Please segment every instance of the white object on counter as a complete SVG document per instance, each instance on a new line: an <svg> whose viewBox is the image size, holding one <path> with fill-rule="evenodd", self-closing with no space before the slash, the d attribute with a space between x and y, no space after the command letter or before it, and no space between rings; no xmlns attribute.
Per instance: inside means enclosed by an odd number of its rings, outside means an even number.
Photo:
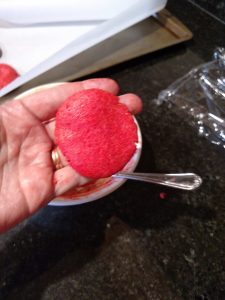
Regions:
<svg viewBox="0 0 225 300"><path fill-rule="evenodd" d="M38 76L93 46L154 14L165 7L166 0L142 0L134 1L132 0L133 4L111 19L90 24L89 22L80 24L55 26L37 26L0 28L0 47L3 51L3 56L0 61L11 65L22 75L0 91L0 97L5 95L11 91ZM115 1L118 5L118 0Z"/></svg>
<svg viewBox="0 0 225 300"><path fill-rule="evenodd" d="M26 0L0 0L0 23L11 25L29 25L45 23L59 22L88 21L105 20L113 18L117 15L137 2L137 0L66 0L44 0L32 0L34 1Z"/></svg>

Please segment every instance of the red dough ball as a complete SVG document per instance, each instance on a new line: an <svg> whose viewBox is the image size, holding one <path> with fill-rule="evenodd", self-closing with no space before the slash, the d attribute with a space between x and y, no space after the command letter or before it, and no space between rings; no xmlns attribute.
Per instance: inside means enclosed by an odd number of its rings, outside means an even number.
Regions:
<svg viewBox="0 0 225 300"><path fill-rule="evenodd" d="M19 76L15 69L10 66L6 64L0 64L0 89L1 89L7 85Z"/></svg>
<svg viewBox="0 0 225 300"><path fill-rule="evenodd" d="M84 176L91 178L102 178L110 176L123 168L133 155L136 149L136 143L138 140L137 131L137 127L132 116L125 105L120 103L118 97L108 92L98 89L88 89L76 93L66 100L59 109L56 115L56 124L55 135L57 144L71 166L79 173Z"/></svg>

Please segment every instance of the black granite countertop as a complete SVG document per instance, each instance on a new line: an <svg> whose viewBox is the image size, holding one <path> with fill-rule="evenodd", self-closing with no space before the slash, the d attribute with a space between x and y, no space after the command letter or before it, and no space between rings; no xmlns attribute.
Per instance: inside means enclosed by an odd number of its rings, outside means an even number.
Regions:
<svg viewBox="0 0 225 300"><path fill-rule="evenodd" d="M224 197L225 185L225 152L205 139L198 137L196 130L188 125L186 121L164 106L156 106L152 101L161 90L195 66L211 59L212 52L216 46L224 46L225 26L188 1L182 0L169 0L167 8L189 27L195 36L191 41L153 53L98 73L92 76L108 76L117 80L122 88L122 92L133 92L140 95L144 102L144 111L138 118L144 140L143 153L137 170L151 172L169 172L192 171L202 176L204 182L201 188L193 192L184 192L138 182L128 182L115 192L100 200L80 206L64 207L46 207L31 218L0 237L0 299L23 299L46 300L50 299L109 300L140 300L144 299L165 300L187 299L206 300L225 299L225 201ZM160 193L165 193L166 199L161 199Z"/></svg>

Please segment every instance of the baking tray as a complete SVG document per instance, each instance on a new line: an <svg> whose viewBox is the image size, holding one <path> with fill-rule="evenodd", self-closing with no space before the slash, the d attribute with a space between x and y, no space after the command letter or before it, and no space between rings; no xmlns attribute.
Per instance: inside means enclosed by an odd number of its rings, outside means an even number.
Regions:
<svg viewBox="0 0 225 300"><path fill-rule="evenodd" d="M59 65L32 80L1 99L2 101L6 98L13 97L22 92L35 86L52 82L69 81L73 81L88 75L138 57L188 40L192 38L192 32L179 20L167 10L165 9L155 15L121 32L106 40Z"/></svg>

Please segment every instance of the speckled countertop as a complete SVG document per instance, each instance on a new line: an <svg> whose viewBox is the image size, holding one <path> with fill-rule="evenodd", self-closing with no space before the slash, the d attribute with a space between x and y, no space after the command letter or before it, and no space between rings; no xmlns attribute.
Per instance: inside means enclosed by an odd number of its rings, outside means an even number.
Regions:
<svg viewBox="0 0 225 300"><path fill-rule="evenodd" d="M118 190L105 198L85 205L64 208L46 207L31 218L0 237L0 299L23 299L46 300L51 299L108 300L143 300L166 300L187 299L206 300L225 299L225 201L224 197L225 185L225 152L203 138L198 137L196 131L187 124L186 120L164 106L155 106L152 100L157 96L159 92L196 65L211 59L213 49L217 46L224 46L225 26L185 0L170 0L167 8L187 25L194 34L193 40L128 62L99 73L94 76L109 76L117 80L122 87L122 92L135 92L144 99L144 111L138 118L142 130L144 141L143 154L137 170L165 172L194 171L203 177L204 183L200 189L194 192L183 192L137 182L128 182ZM160 199L160 192L166 193L166 199Z"/></svg>

